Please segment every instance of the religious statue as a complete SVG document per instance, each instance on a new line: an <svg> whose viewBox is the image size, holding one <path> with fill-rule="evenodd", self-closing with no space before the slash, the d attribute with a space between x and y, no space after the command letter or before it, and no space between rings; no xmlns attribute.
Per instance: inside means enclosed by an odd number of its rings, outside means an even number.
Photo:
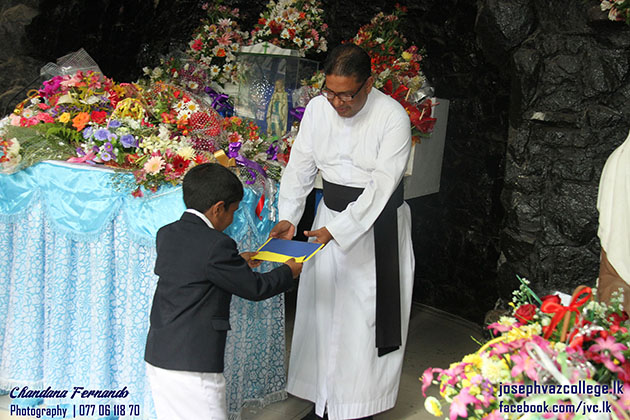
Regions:
<svg viewBox="0 0 630 420"><path fill-rule="evenodd" d="M266 118L267 126L267 136L273 136L281 137L286 133L288 117L288 94L285 89L284 80L278 79L275 83L275 87L268 105Z"/></svg>

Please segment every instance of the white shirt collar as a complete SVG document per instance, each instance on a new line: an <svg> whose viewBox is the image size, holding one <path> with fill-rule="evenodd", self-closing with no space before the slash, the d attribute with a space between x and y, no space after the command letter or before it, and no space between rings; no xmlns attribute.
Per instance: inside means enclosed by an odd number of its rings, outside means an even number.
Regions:
<svg viewBox="0 0 630 420"><path fill-rule="evenodd" d="M211 228L214 229L214 227L209 219L202 213L194 209L186 209L185 213L186 212L191 213L198 216L199 217Z"/></svg>

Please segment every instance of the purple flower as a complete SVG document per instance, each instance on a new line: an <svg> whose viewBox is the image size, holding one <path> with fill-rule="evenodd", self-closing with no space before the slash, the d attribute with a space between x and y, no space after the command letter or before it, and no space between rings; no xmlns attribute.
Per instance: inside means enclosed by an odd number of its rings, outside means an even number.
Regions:
<svg viewBox="0 0 630 420"><path fill-rule="evenodd" d="M277 142L273 142L266 151L268 160L276 160L277 162L277 155L279 148L279 144L278 146Z"/></svg>
<svg viewBox="0 0 630 420"><path fill-rule="evenodd" d="M227 152L228 157L233 158L237 157L239 155L239 151L241 147L242 143L240 142L231 142L228 147L228 154Z"/></svg>
<svg viewBox="0 0 630 420"><path fill-rule="evenodd" d="M106 162L111 160L113 156L108 152L106 151L104 151L100 153L100 159Z"/></svg>
<svg viewBox="0 0 630 420"><path fill-rule="evenodd" d="M121 122L116 120L111 120L108 125L108 127L113 128L117 128L121 126Z"/></svg>
<svg viewBox="0 0 630 420"><path fill-rule="evenodd" d="M85 156L86 153L85 152L81 147L77 147L76 150L77 156Z"/></svg>
<svg viewBox="0 0 630 420"><path fill-rule="evenodd" d="M103 147L105 151L110 152L113 150L113 147L111 143L109 142L108 142L104 144Z"/></svg>
<svg viewBox="0 0 630 420"><path fill-rule="evenodd" d="M100 149L99 146L93 146L92 149L94 153L99 153Z"/></svg>
<svg viewBox="0 0 630 420"><path fill-rule="evenodd" d="M120 140L123 147L126 148L136 147L138 146L137 141L133 135L129 134L126 134L122 136Z"/></svg>
<svg viewBox="0 0 630 420"><path fill-rule="evenodd" d="M93 128L89 126L83 130L83 135L84 139L88 139L92 136L93 132Z"/></svg>
<svg viewBox="0 0 630 420"><path fill-rule="evenodd" d="M99 128L94 134L95 138L100 141L104 141L108 139L110 133L109 130L108 130L104 128Z"/></svg>

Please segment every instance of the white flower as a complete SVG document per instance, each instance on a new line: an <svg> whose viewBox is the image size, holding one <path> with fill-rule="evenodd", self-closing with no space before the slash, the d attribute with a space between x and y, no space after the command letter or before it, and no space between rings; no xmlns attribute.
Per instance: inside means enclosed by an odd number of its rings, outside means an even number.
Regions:
<svg viewBox="0 0 630 420"><path fill-rule="evenodd" d="M177 154L183 158L189 160L193 157L195 152L193 148L190 146L186 145L186 146L181 147L177 150Z"/></svg>
<svg viewBox="0 0 630 420"><path fill-rule="evenodd" d="M427 411L434 416L439 417L443 415L441 408L441 404L438 399L432 396L430 396L425 399L424 406Z"/></svg>
<svg viewBox="0 0 630 420"><path fill-rule="evenodd" d="M16 138L9 139L10 145L7 149L7 154L10 156L16 156L19 154L20 148L20 144Z"/></svg>
<svg viewBox="0 0 630 420"><path fill-rule="evenodd" d="M160 124L158 131L158 138L163 141L167 143L170 139L170 131L168 127L164 124Z"/></svg>
<svg viewBox="0 0 630 420"><path fill-rule="evenodd" d="M163 75L163 71L162 68L158 67L156 67L152 72L152 77L155 78L159 78Z"/></svg>
<svg viewBox="0 0 630 420"><path fill-rule="evenodd" d="M134 118L128 117L126 117L122 119L125 125L129 127L129 128L133 130L137 130L140 129L141 125L140 125L139 121Z"/></svg>
<svg viewBox="0 0 630 420"><path fill-rule="evenodd" d="M8 161L1 164L2 169L0 171L2 173L10 174L16 172L20 162L22 158L21 155L17 155Z"/></svg>
<svg viewBox="0 0 630 420"><path fill-rule="evenodd" d="M284 39L289 39L290 37L288 30L286 28L282 30L280 37Z"/></svg>
<svg viewBox="0 0 630 420"><path fill-rule="evenodd" d="M510 369L506 363L503 359L498 359L494 357L489 357L485 354L482 354L481 359L482 357L481 373L483 377L488 379L491 383L509 382L511 378L511 373Z"/></svg>
<svg viewBox="0 0 630 420"><path fill-rule="evenodd" d="M197 82L191 81L188 84L188 88L192 90L194 90L198 89L199 85Z"/></svg>
<svg viewBox="0 0 630 420"><path fill-rule="evenodd" d="M293 40L294 43L298 46L302 46L303 42L303 41L300 37L296 36Z"/></svg>
<svg viewBox="0 0 630 420"><path fill-rule="evenodd" d="M378 44L382 44L384 41L384 39L379 37L378 36L375 40Z"/></svg>
<svg viewBox="0 0 630 420"><path fill-rule="evenodd" d="M212 65L210 68L211 75L215 77L220 73L220 68L216 65Z"/></svg>

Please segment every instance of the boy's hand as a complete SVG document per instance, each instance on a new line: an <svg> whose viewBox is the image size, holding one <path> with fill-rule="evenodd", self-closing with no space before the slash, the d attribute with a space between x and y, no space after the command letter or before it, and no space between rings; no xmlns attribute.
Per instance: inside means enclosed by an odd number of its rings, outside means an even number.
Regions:
<svg viewBox="0 0 630 420"><path fill-rule="evenodd" d="M247 262L247 263L250 268L256 268L261 265L262 261L263 260L252 260L251 258L257 254L257 252L244 252L239 255Z"/></svg>
<svg viewBox="0 0 630 420"><path fill-rule="evenodd" d="M270 237L275 238L290 240L293 238L295 232L295 228L293 224L286 220L282 220L276 224L272 229L270 233Z"/></svg>
<svg viewBox="0 0 630 420"><path fill-rule="evenodd" d="M290 267L294 279L298 277L301 273L303 264L301 263L297 263L294 258L291 258L291 259L285 262L284 264L288 265Z"/></svg>

